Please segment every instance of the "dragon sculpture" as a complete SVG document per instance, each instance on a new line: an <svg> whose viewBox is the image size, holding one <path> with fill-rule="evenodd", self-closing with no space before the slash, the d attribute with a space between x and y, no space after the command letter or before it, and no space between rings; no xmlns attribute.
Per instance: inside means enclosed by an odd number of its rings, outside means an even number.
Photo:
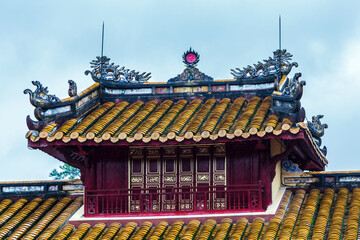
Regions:
<svg viewBox="0 0 360 240"><path fill-rule="evenodd" d="M97 56L95 60L90 61L92 71L89 70L85 71L85 75L90 74L93 80L97 82L106 81L112 81L122 83L143 83L148 81L151 77L151 73L144 72L140 74L134 70L127 69L123 66L124 67L119 67L119 65L115 65L114 63L110 63L110 58L103 56L101 57Z"/></svg>
<svg viewBox="0 0 360 240"><path fill-rule="evenodd" d="M286 80L287 84L281 89L279 85L279 81L277 79L275 82L275 89L276 91L280 91L282 94L283 95L290 96L297 100L301 98L302 96L303 90L302 92L302 87L306 85L306 81L299 81L299 78L303 75L300 73L295 73L293 78Z"/></svg>
<svg viewBox="0 0 360 240"><path fill-rule="evenodd" d="M322 143L321 137L323 136L326 128L328 128L328 125L326 124L322 124L320 120L320 119L324 117L324 115L318 115L312 117L312 121L311 122L307 122L307 125L312 136L315 142L324 155L326 155L327 151L326 145L322 148L320 148Z"/></svg>
<svg viewBox="0 0 360 240"><path fill-rule="evenodd" d="M60 99L54 95L52 95L48 94L48 87L43 87L43 85L38 81L32 81L32 84L37 87L36 88L34 92L32 90L28 89L26 89L24 90L24 94L29 94L30 98L30 101L33 106L37 107L42 105L48 103L60 102Z"/></svg>
<svg viewBox="0 0 360 240"><path fill-rule="evenodd" d="M298 67L298 64L295 62L290 62L293 56L285 49L281 50L279 49L273 52L273 57L269 57L269 58L255 64L246 66L242 69L239 68L231 69L231 74L237 79L249 79L259 77L266 77L270 75L275 75L273 74L280 75L278 78L281 79L282 75L288 74L291 70L293 66Z"/></svg>
<svg viewBox="0 0 360 240"><path fill-rule="evenodd" d="M301 73L295 73L293 78L286 78L280 87L280 84L277 77L275 79L275 90L272 95L272 102L271 109L274 114L276 114L282 118L287 118L293 122L302 122L305 117L305 110L301 106L300 100L302 96L303 92L303 88L307 83L304 81L300 81Z"/></svg>

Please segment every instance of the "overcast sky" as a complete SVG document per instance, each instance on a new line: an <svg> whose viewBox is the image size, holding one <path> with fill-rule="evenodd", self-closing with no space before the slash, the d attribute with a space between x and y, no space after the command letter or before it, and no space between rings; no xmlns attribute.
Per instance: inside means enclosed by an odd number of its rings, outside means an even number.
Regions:
<svg viewBox="0 0 360 240"><path fill-rule="evenodd" d="M128 68L152 73L152 81L166 81L182 72L184 67L181 56L190 46L200 54L199 70L217 79L231 78L230 69L250 65L269 57L278 46L278 15L282 15L282 46L294 55L293 60L299 63L299 67L291 72L302 72L302 80L306 80L302 104L306 110L308 119L317 114L324 114L323 122L329 125L323 140L328 149L329 164L326 170L360 170L358 122L360 118L359 96L360 92L360 1L355 0L351 1L237 1L186 1L58 1L27 1L1 1L0 16L0 69L2 90L0 96L1 126L0 145L0 181L11 180L29 180L48 179L49 172L61 164L57 160L38 150L27 149L27 141L24 136L28 129L25 120L27 115L33 116L34 107L30 104L28 96L22 93L25 88L36 89L30 81L37 80L49 87L50 94L54 94L61 98L67 97L68 79L72 79L77 82L79 92L94 83L90 76L83 75L85 70L90 69L89 62L100 54L101 38L101 25L105 20L105 43L104 52L115 64L124 65Z"/></svg>

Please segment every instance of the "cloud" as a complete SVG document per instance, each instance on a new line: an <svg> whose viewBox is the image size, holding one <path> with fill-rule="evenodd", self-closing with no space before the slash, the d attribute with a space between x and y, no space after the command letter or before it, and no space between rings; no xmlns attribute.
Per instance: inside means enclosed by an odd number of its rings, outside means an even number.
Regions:
<svg viewBox="0 0 360 240"><path fill-rule="evenodd" d="M359 139L356 133L357 125L357 120L360 119L359 103L360 83L360 35L356 34L343 42L342 47L336 51L332 51L329 53L323 53L329 56L323 60L321 71L318 72L314 71L314 76L308 76L309 79L302 102L308 112L307 117L318 114L325 114L323 121L328 123L329 127L326 132L322 143L328 147L329 170L351 170L356 167L357 161L354 155L354 150L358 148ZM325 47L317 45L318 50Z"/></svg>

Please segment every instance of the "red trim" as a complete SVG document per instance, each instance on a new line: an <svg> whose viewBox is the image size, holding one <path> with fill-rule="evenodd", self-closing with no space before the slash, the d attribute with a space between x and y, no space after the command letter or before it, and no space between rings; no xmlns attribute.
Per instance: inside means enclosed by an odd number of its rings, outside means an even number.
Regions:
<svg viewBox="0 0 360 240"><path fill-rule="evenodd" d="M300 142L302 142L303 143L301 144L306 146L302 146L303 152L305 155L309 156L309 158L314 161L311 161L309 160L305 169L309 170L318 171L324 171L325 169L325 165L326 165L323 161L319 156L320 153L318 153L311 143L309 139L307 137ZM308 151L303 151L306 150Z"/></svg>
<svg viewBox="0 0 360 240"><path fill-rule="evenodd" d="M185 140L182 142L178 142L175 140L168 140L167 142L163 143L159 141L150 141L149 143L145 143L140 140L132 143L128 143L127 141L118 141L117 143L113 143L110 141L104 141L100 143L96 143L90 140L83 143L81 143L76 140L71 140L70 142L66 143L60 140L56 140L53 142L49 142L45 139L41 139L37 142L33 142L30 140L28 140L28 146L32 148L36 148L40 149L45 148L49 149L49 148L57 146L76 146L80 147L85 146L144 146L185 145L208 144L224 143L245 142L264 140L279 138L285 140L300 140L301 151L299 151L313 161L308 160L305 169L309 168L309 170L324 170L326 164L324 159L319 151L318 151L309 138L308 134L306 134L304 129L301 129L297 134L293 134L287 131L277 136L273 134L268 134L261 138L256 135L253 135L248 138L236 138L232 139L224 138L219 138L216 140L207 139L203 139L199 142L192 140ZM305 161L306 159L302 159ZM49 150L45 151L48 152Z"/></svg>

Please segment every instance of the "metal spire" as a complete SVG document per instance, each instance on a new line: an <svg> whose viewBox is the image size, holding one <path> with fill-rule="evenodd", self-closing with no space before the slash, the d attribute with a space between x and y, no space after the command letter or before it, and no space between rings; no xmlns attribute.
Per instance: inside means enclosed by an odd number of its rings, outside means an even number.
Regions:
<svg viewBox="0 0 360 240"><path fill-rule="evenodd" d="M279 15L279 50L281 50L281 15Z"/></svg>
<svg viewBox="0 0 360 240"><path fill-rule="evenodd" d="M101 57L103 57L103 53L104 41L104 22L103 20L102 31L102 40L101 53Z"/></svg>
<svg viewBox="0 0 360 240"><path fill-rule="evenodd" d="M104 62L103 59L103 55L104 39L104 22L103 20L102 31L102 41L101 50L100 65L100 72L102 78L103 63Z"/></svg>

